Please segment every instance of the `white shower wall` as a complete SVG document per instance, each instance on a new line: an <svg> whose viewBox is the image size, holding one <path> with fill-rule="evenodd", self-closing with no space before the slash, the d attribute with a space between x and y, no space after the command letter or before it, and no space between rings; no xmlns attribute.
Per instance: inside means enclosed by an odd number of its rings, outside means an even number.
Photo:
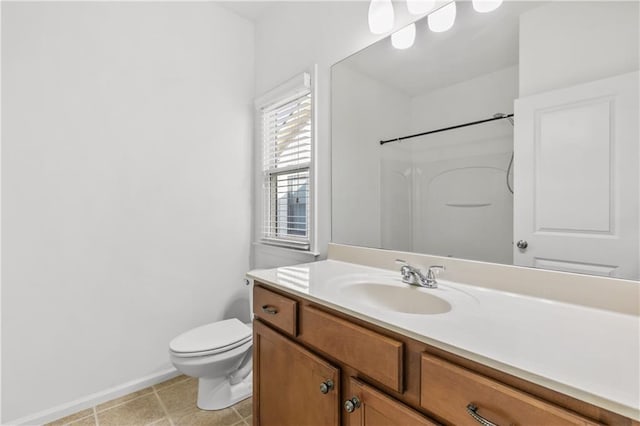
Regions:
<svg viewBox="0 0 640 426"><path fill-rule="evenodd" d="M403 251L413 251L414 245L413 221L414 211L414 190L415 170L411 160L410 152L406 153L401 150L395 150L385 147L387 154L381 158L380 165L381 199L381 220L380 225L381 231L381 247L388 249Z"/></svg>
<svg viewBox="0 0 640 426"><path fill-rule="evenodd" d="M506 185L506 174L513 146L513 128L506 119L486 124L416 138L384 146L387 152L396 154L381 158L381 211L397 220L381 222L383 247L445 255L470 259L506 263L512 262L512 224L513 198ZM412 98L410 104L410 128L406 135L491 117L495 113L511 113L518 88L518 67L514 66Z"/></svg>

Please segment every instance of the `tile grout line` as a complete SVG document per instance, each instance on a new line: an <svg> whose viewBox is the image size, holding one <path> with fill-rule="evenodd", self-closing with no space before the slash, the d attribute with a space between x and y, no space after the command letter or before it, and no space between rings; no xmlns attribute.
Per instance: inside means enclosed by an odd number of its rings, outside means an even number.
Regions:
<svg viewBox="0 0 640 426"><path fill-rule="evenodd" d="M156 397L164 413L170 424L170 426L175 426L171 417L169 414L167 409L165 405L154 386L152 386L153 393Z"/></svg>
<svg viewBox="0 0 640 426"><path fill-rule="evenodd" d="M169 420L171 426L175 426L174 425L168 414L166 408L160 397L157 393L156 385L149 386L150 391L146 393L130 399L121 402L98 411L98 406L109 402L114 400L105 401L104 403L91 407L92 414L86 416L79 419L74 419L71 423L93 416L95 421L96 426L99 426L98 413L105 412L110 410L121 406L144 397L154 394L159 399L164 412ZM173 387L188 380L188 377L185 376L185 378L169 385L162 387L161 390L168 389ZM68 426L70 423L66 423L62 426ZM128 394L121 397L122 398L132 394ZM73 413L69 415L73 415L77 413Z"/></svg>
<svg viewBox="0 0 640 426"><path fill-rule="evenodd" d="M189 380L189 378L188 376L184 376L184 378L169 385L164 386L159 389L161 390L168 389L184 382ZM162 382L155 385L151 385L150 387L154 390L158 391L158 386L166 382Z"/></svg>
<svg viewBox="0 0 640 426"><path fill-rule="evenodd" d="M241 415L235 407L235 404L231 406L232 410L243 420L244 420L243 416Z"/></svg>
<svg viewBox="0 0 640 426"><path fill-rule="evenodd" d="M240 422L234 424L234 426L236 426L242 423L247 424L246 419L246 418L242 416L238 410L237 411L236 406L239 402L229 407L232 408L235 413L242 419Z"/></svg>
<svg viewBox="0 0 640 426"><path fill-rule="evenodd" d="M245 423L244 419L243 419L235 423L234 422L232 426L244 426L245 424ZM236 412L237 414L237 411Z"/></svg>
<svg viewBox="0 0 640 426"><path fill-rule="evenodd" d="M146 426L151 426L159 424L162 422L166 421L165 420L169 421L166 417L162 417L164 418L159 419L145 425Z"/></svg>
<svg viewBox="0 0 640 426"><path fill-rule="evenodd" d="M128 399L121 402L98 411L98 406L93 407L96 413L96 418L98 412L104 412L121 406L128 403L136 400L150 395L153 393L157 392L156 385L152 385L148 387L150 391L144 394L142 394L134 398ZM168 389L189 379L187 377L183 380L178 381L167 386L162 387L161 390ZM99 405L102 405L109 402L114 400L109 400ZM128 394L121 397L122 398L132 394Z"/></svg>

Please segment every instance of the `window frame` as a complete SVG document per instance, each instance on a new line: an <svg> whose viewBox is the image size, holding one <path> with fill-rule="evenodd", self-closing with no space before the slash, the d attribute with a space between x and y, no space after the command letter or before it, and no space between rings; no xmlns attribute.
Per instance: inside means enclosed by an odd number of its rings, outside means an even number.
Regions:
<svg viewBox="0 0 640 426"><path fill-rule="evenodd" d="M303 252L313 252L315 248L315 217L316 207L315 190L316 134L317 124L316 113L317 109L314 76L311 72L305 71L273 89L254 101L257 121L257 163L256 172L259 177L260 207L256 209L258 216L256 233L257 241L265 245L291 249ZM309 161L305 165L285 167L279 170L268 169L265 165L265 151L268 147L264 132L264 113L279 106L298 99L308 93L310 97L310 120ZM267 175L271 179L276 179L280 175L294 174L297 172L307 172L307 198L306 213L307 233L306 238L298 238L290 236L279 236L268 233L267 225L272 223L274 212L278 208L276 203L272 204L277 193L274 185L267 185ZM272 228L277 230L277 225Z"/></svg>

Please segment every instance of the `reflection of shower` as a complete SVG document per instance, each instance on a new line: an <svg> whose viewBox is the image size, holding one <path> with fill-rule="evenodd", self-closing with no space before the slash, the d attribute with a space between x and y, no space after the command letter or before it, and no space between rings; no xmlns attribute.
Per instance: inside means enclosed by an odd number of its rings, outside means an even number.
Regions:
<svg viewBox="0 0 640 426"><path fill-rule="evenodd" d="M510 176L513 165L514 157L514 153L512 149L512 152L506 174L506 183L507 187L511 194L515 193L514 192L513 188L510 181ZM507 119L513 127L514 125L514 121L513 116L508 116L507 114L501 113L496 113L493 117L498 118L503 117Z"/></svg>
<svg viewBox="0 0 640 426"><path fill-rule="evenodd" d="M408 205L409 219L413 216L414 208L414 177L415 173L414 166L410 166L400 173L406 184L406 188L405 186L408 201ZM409 242L411 247L413 247L413 231L410 232L411 239Z"/></svg>

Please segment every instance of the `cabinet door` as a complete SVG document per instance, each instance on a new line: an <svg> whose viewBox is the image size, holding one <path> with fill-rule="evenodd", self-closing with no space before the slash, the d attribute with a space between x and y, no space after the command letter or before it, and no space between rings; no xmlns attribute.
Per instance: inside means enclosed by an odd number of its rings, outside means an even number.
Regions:
<svg viewBox="0 0 640 426"><path fill-rule="evenodd" d="M347 426L400 426L413 425L417 426L436 425L433 421L418 412L396 400L386 395L372 387L363 383L356 379L351 378L347 397L343 404L348 413L345 417L345 422Z"/></svg>
<svg viewBox="0 0 640 426"><path fill-rule="evenodd" d="M254 425L268 426L339 425L339 392L340 374L339 370L312 353L258 321L254 321Z"/></svg>

